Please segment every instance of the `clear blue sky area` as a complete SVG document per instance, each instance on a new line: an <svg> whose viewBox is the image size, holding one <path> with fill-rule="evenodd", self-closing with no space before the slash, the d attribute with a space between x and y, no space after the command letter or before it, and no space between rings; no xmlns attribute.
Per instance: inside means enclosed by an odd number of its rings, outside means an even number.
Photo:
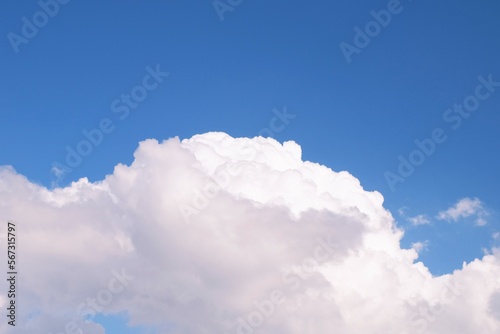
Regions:
<svg viewBox="0 0 500 334"><path fill-rule="evenodd" d="M234 137L272 136L280 141L293 140L302 145L303 159L324 164L336 171L346 170L358 178L365 189L382 192L386 206L406 232L402 245L409 247L416 242L428 243L419 256L436 276L461 268L463 262L479 257L496 243L492 235L500 229L497 212L500 207L499 187L500 73L500 1L425 1L421 0L381 1L246 1L232 0L209 1L40 1L7 1L0 13L0 26L4 36L0 45L0 165L10 165L34 182L50 187L63 186L82 177L100 181L118 163L130 163L139 141L149 138L164 139L176 136L183 138L210 131L224 131ZM476 227L472 216L448 223L435 217L463 198L479 198L487 214L487 225ZM283 129L269 123L275 112L284 110L291 115ZM407 219L419 215L427 216L428 224L415 226ZM54 161L68 169L59 179L53 171ZM84 156L67 160L68 151L91 152ZM81 144L86 132L94 142L90 147Z"/></svg>

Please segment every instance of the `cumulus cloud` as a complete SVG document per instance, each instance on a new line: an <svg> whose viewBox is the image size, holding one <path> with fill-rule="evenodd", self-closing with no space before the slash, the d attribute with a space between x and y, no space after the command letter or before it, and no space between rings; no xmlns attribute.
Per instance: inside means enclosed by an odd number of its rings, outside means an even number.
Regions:
<svg viewBox="0 0 500 334"><path fill-rule="evenodd" d="M396 227L392 214L384 208L382 194L364 190L357 179L347 172L335 172L325 166L302 160L300 146L291 141L281 144L270 138L233 138L223 133L209 133L182 140L174 138L160 142L151 139L140 143L130 166L120 164L101 181L93 183L84 178L64 188L48 189L33 183L10 167L0 167L0 221L15 221L19 231L19 306L17 333L60 333L70 326L91 334L102 334L105 330L92 320L96 313L130 315L130 324L153 328L158 333L292 333L329 333L349 334L370 333L399 334L427 333L490 334L499 333L500 254L496 249L449 275L434 277L419 259L417 249L401 249L400 242L404 232ZM0 249L6 249L5 235L0 235ZM8 326L2 321L0 333L8 333ZM0 301L5 303L6 297L2 288Z"/></svg>
<svg viewBox="0 0 500 334"><path fill-rule="evenodd" d="M489 215L483 204L478 198L464 198L459 200L456 204L449 208L445 210L438 213L437 218L441 220L444 220L449 222L453 221L455 222L463 218L471 217L471 216L475 217L475 224L478 226L483 226L487 224L486 217Z"/></svg>

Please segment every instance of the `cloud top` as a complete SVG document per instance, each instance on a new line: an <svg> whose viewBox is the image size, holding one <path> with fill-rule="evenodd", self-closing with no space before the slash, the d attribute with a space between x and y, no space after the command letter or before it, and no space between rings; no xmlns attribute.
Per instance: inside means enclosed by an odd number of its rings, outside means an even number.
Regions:
<svg viewBox="0 0 500 334"><path fill-rule="evenodd" d="M402 249L399 243L404 232L397 228L391 214L384 207L381 193L364 191L358 179L347 172L336 172L322 165L302 160L300 146L294 142L281 143L269 138L233 138L224 133L207 133L187 139L172 138L162 142L147 140L140 143L130 166L120 164L103 181L92 183L83 178L67 187L50 190L32 183L9 167L0 167L0 219L17 221L22 239L19 249L22 268L19 285L22 290L19 333L60 332L69 324L91 333L103 333L103 328L91 320L96 313L117 314L125 312L130 316L130 324L152 327L159 333L283 333L334 332L342 334L377 333L499 333L498 302L500 266L496 249L482 259L473 261L451 275L433 277L417 257L424 244L415 245L414 249ZM0 247L5 250L5 237L1 236ZM6 325L0 324L0 333L7 333ZM5 303L5 295L0 295L0 303Z"/></svg>

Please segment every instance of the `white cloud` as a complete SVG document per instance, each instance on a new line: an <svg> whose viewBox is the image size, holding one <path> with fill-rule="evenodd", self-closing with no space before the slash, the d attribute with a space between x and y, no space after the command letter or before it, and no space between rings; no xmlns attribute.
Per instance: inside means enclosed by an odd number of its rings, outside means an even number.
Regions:
<svg viewBox="0 0 500 334"><path fill-rule="evenodd" d="M421 214L416 216L407 218L407 220L411 222L414 226L430 224L430 220L427 217L427 216Z"/></svg>
<svg viewBox="0 0 500 334"><path fill-rule="evenodd" d="M429 243L428 239L427 241L419 242L412 243L411 247L418 253L419 253L423 250L427 250Z"/></svg>
<svg viewBox="0 0 500 334"><path fill-rule="evenodd" d="M402 217L408 221L414 226L430 224L430 221L427 216L422 214L412 217L408 217L406 212L408 209L408 207L403 207L398 209L398 214Z"/></svg>
<svg viewBox="0 0 500 334"><path fill-rule="evenodd" d="M402 207L398 209L398 214L402 217L406 217L406 212L408 208L409 207L404 206L406 207Z"/></svg>
<svg viewBox="0 0 500 334"><path fill-rule="evenodd" d="M93 313L88 301L92 299L100 311L108 314L129 313L131 325L151 326L161 333L239 333L273 333L329 333L350 334L369 333L406 334L421 333L494 334L500 331L498 301L500 266L498 250L470 263L449 275L434 278L418 259L417 249L400 249L403 232L396 227L393 217L383 206L381 193L365 191L356 178L346 172L335 172L316 163L302 161L300 147L292 142L281 144L270 138L232 138L222 133L209 133L180 141L177 137L160 143L154 140L141 141L130 166L119 165L101 182L92 183L82 179L65 188L49 190L32 183L9 167L0 168L0 221L14 220L19 228L20 289L17 333L60 332L73 320L88 334L102 334L104 329L91 321L85 322L83 316ZM113 283L114 271L123 269L135 278L122 291ZM187 223L180 208L192 207ZM0 249L6 249L5 234L0 236ZM0 334L8 333L7 324L1 322ZM1 290L0 299L3 304L7 297Z"/></svg>
<svg viewBox="0 0 500 334"><path fill-rule="evenodd" d="M487 224L486 217L489 215L483 204L478 198L463 198L458 201L455 205L445 210L438 213L437 218L441 220L445 220L449 222L453 221L457 221L462 218L472 217L471 216L475 217L475 224L478 226L483 226Z"/></svg>

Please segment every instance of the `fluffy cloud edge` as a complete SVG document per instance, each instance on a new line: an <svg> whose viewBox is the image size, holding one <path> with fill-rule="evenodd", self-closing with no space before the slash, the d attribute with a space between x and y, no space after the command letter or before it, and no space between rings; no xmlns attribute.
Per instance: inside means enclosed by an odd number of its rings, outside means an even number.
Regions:
<svg viewBox="0 0 500 334"><path fill-rule="evenodd" d="M131 323L164 326L174 322L185 333L198 333L202 325L205 331L233 331L249 318L275 289L286 290L292 306L297 306L292 322L286 307L276 308L266 322L263 333L303 333L307 322L316 331L323 332L336 327L340 333L351 334L376 330L388 333L415 333L425 326L432 333L455 327L458 318L463 333L476 333L480 327L486 333L496 333L498 325L495 292L500 289L499 250L467 264L452 274L434 277L418 259L417 249L401 249L400 242L403 231L395 226L393 217L383 206L383 196L377 192L366 192L355 177L346 172L335 172L324 166L301 160L301 147L292 141L281 144L274 140L262 138L234 138L222 133L209 133L182 140L175 138L163 141L149 140L141 142L130 166L120 165L102 181L91 183L83 178L67 187L50 190L30 182L11 168L0 168L0 195L4 221L13 217L29 226L24 237L33 243L25 245L26 271L36 278L22 281L29 290L23 302L35 309L39 308L49 317L64 317L64 303L77 306L88 296L98 296L110 279L110 268L121 268L148 275L140 277L142 286L132 285L117 296L106 312L113 313L127 311L131 316ZM198 192L207 197L208 203L194 208L199 211L188 225L180 216L179 203L195 206L191 199ZM326 261L318 261L318 244L330 234L339 248ZM52 282L44 264L57 259L60 264L61 282ZM273 248L262 247L257 236L266 236ZM92 251L103 255L97 260L88 254L88 245L94 245ZM209 301L223 314L211 315ZM277 263L285 278L272 274ZM220 175L229 175L229 182L215 182ZM61 284L73 293L73 298L60 291ZM363 324L358 322L359 318L379 320ZM254 282L251 291L245 291L245 285ZM201 324L193 324L190 320L195 315ZM94 328L89 333L101 333L102 329ZM214 195L213 183L221 188ZM380 315L380 308L387 310L386 315ZM91 280L82 281L85 272ZM205 286L208 281L213 285L209 290ZM168 314L170 320L165 323L164 314ZM428 315L419 314L423 308Z"/></svg>

